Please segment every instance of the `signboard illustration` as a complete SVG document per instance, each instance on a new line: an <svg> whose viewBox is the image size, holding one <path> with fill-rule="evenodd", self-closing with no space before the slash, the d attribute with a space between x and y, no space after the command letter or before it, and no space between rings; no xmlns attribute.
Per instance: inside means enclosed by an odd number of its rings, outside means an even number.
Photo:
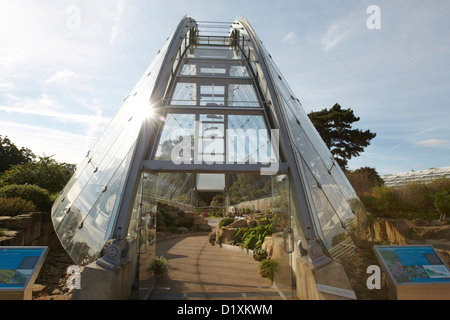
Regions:
<svg viewBox="0 0 450 320"><path fill-rule="evenodd" d="M0 291L11 290L17 291L26 289L29 283L33 283L41 267L48 252L48 247L0 247Z"/></svg>
<svg viewBox="0 0 450 320"><path fill-rule="evenodd" d="M450 270L436 252L433 247L426 245L421 246L374 246L374 250L380 262L382 262L385 270L389 273L396 285L427 283L450 283Z"/></svg>

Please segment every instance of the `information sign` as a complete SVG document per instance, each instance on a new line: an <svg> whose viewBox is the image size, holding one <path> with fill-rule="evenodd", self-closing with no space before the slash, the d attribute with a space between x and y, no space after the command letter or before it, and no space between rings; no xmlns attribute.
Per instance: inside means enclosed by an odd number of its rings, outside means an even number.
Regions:
<svg viewBox="0 0 450 320"><path fill-rule="evenodd" d="M29 286L33 284L43 264L48 252L48 247L28 247L0 246L0 291L17 291L26 290Z"/></svg>
<svg viewBox="0 0 450 320"><path fill-rule="evenodd" d="M428 245L420 246L374 246L374 250L377 256L378 260L382 263L384 268L388 273L396 285L427 283L450 283L450 270L436 252L432 246Z"/></svg>

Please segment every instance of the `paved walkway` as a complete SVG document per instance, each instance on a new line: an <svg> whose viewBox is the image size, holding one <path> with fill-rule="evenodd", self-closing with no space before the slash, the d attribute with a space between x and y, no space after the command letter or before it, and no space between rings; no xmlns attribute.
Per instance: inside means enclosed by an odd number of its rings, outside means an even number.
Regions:
<svg viewBox="0 0 450 320"><path fill-rule="evenodd" d="M208 241L208 235L202 234L163 240L157 244L157 256L163 256L167 259L169 266L169 273L162 278L157 279L154 290L148 299L155 300L185 299L190 300L215 300L220 299L245 300L249 299L266 300L281 300L270 281L260 276L258 271L259 263L240 249L227 248L216 245L212 246Z"/></svg>

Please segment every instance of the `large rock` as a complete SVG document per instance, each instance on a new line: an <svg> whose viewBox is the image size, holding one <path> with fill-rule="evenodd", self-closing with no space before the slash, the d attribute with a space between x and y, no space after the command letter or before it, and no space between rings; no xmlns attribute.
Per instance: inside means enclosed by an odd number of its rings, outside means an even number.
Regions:
<svg viewBox="0 0 450 320"><path fill-rule="evenodd" d="M238 230L238 228L234 228L230 226L226 226L226 227L219 228L218 233L219 238L220 236L220 243L227 244L229 244L233 242L234 241L234 237Z"/></svg>
<svg viewBox="0 0 450 320"><path fill-rule="evenodd" d="M245 219L240 219L236 220L227 227L237 228L246 227L247 227L247 220Z"/></svg>

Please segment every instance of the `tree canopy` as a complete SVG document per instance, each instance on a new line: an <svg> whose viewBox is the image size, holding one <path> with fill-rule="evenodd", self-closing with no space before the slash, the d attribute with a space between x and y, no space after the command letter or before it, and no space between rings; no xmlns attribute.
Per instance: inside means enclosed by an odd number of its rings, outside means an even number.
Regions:
<svg viewBox="0 0 450 320"><path fill-rule="evenodd" d="M63 163L59 163L50 157L39 157L39 161L35 161L14 165L8 170L0 174L0 182L7 184L16 184L20 185L25 184L38 186L47 190L51 193L55 193L61 191L74 172L76 167L75 165Z"/></svg>
<svg viewBox="0 0 450 320"><path fill-rule="evenodd" d="M23 164L33 161L36 157L31 150L23 147L19 149L15 144L11 142L7 136L3 137L0 134L0 173L5 171L9 169L12 165Z"/></svg>
<svg viewBox="0 0 450 320"><path fill-rule="evenodd" d="M339 104L335 104L332 108L310 113L308 115L315 127L335 158L340 167L345 170L347 167L348 161L353 157L359 156L361 152L363 152L365 147L369 146L371 140L377 135L369 130L364 131L352 128L353 123L357 122L361 119L355 116L352 109L343 109Z"/></svg>

